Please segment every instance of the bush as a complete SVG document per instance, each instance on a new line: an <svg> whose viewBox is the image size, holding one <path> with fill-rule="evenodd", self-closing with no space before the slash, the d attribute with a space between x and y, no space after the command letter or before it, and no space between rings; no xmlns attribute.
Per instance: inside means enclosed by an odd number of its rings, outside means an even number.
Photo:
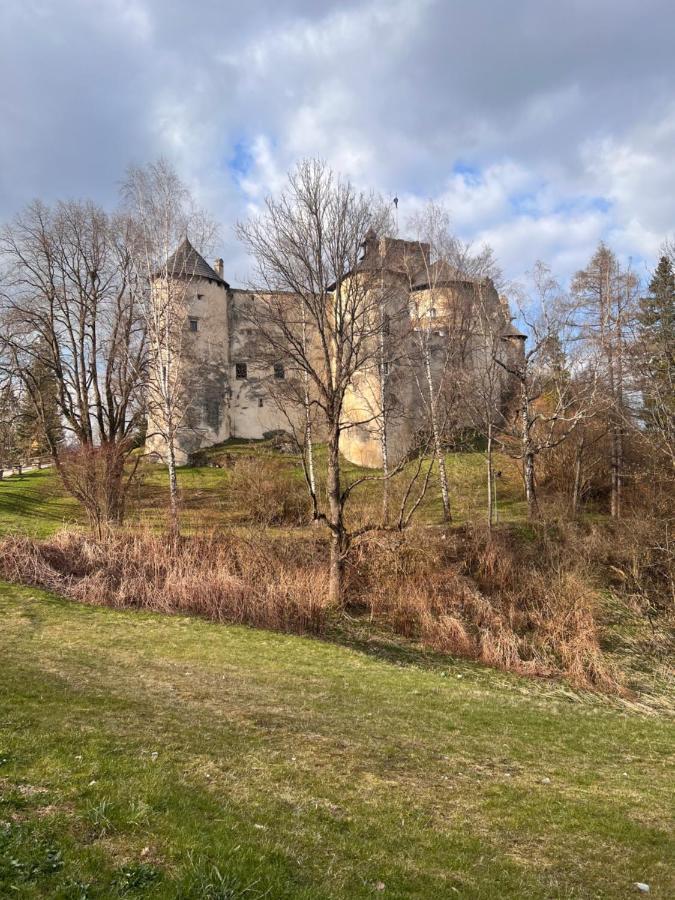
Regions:
<svg viewBox="0 0 675 900"><path fill-rule="evenodd" d="M215 621L238 623L297 633L322 631L324 627L328 592L326 570L315 547L307 546L304 553L255 533L232 540L227 537L191 538L169 543L163 536L120 533L105 534L97 541L82 533L62 532L49 541L40 542L25 538L10 538L0 544L0 573L10 581L39 585L81 602L118 608L137 608L168 613L195 614Z"/></svg>
<svg viewBox="0 0 675 900"><path fill-rule="evenodd" d="M353 546L346 572L346 611L328 608L327 547L324 534L275 534L257 529L218 536L185 538L172 543L154 534L109 533L97 541L81 533L65 532L46 542L11 537L0 544L0 576L10 581L39 585L82 602L199 615L217 621L243 623L282 631L323 633L332 619L350 628L355 613L426 648L475 659L491 666L528 675L566 677L577 686L610 692L623 692L623 680L601 648L601 632L607 634L601 597L613 596L623 610L642 617L655 652L667 653L656 645L657 631L665 633L675 616L673 549L664 526L655 521L584 525L563 520L502 527L492 530L470 526L445 532L428 529L368 534Z"/></svg>
<svg viewBox="0 0 675 900"><path fill-rule="evenodd" d="M295 526L306 524L310 518L310 503L306 487L294 467L282 460L271 458L267 459L259 457L247 457L237 460L232 469L227 489L236 508L246 510L246 520L262 526L282 525Z"/></svg>
<svg viewBox="0 0 675 900"><path fill-rule="evenodd" d="M547 676L564 675L579 686L608 691L621 691L620 679L600 650L596 597L573 558L576 550L563 560L556 553L561 537L551 540L544 529L528 536L507 528L491 532L485 529L469 527L440 537L420 531L399 537L374 537L359 546L351 572L350 587L352 602L379 622L436 650L473 658L491 666L530 675Z"/></svg>

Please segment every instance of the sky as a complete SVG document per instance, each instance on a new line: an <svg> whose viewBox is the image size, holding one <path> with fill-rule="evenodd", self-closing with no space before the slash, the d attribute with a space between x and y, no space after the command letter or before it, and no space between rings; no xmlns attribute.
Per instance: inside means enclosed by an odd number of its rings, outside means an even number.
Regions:
<svg viewBox="0 0 675 900"><path fill-rule="evenodd" d="M517 278L544 259L563 281L584 264L601 238L644 273L654 262L663 239L675 232L675 5L672 0L414 0L247 0L0 0L0 222L10 218L32 199L91 198L112 209L126 166L166 157L221 226L221 250L228 282L244 282L250 266L233 234L233 224L257 209L266 195L282 188L288 170L302 157L318 155L361 187L397 197L400 226L430 198L446 206L455 231L465 240L492 245L508 278Z"/></svg>

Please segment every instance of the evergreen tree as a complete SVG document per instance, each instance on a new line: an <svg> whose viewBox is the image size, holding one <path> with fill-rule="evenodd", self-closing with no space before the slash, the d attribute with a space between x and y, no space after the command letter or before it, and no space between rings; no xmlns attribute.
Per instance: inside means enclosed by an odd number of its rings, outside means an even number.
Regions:
<svg viewBox="0 0 675 900"><path fill-rule="evenodd" d="M670 258L662 256L651 280L647 295L641 299L638 317L638 355L642 379L642 389L645 407L645 417L648 427L672 430L672 420L675 415L675 276Z"/></svg>
<svg viewBox="0 0 675 900"><path fill-rule="evenodd" d="M657 377L664 374L675 365L675 275L671 262L667 256L662 256L651 280L648 294L641 299L638 318L640 333L645 349L649 352L650 366Z"/></svg>

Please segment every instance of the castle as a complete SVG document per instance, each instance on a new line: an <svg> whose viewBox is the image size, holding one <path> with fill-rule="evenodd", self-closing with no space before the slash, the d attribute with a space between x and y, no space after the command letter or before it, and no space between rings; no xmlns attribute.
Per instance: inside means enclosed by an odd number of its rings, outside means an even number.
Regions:
<svg viewBox="0 0 675 900"><path fill-rule="evenodd" d="M496 324L504 354L514 359L523 353L524 337L512 326L507 302L499 296L490 279L472 279L450 269L445 263L431 262L428 245L368 233L365 241L357 278L377 272L378 283L402 348L386 367L386 379L381 364L359 372L345 399L345 415L354 424L342 433L341 450L346 459L368 467L382 466L381 422L383 410L389 410L388 461L397 461L409 450L416 435L425 427L425 413L420 392L420 376L441 377L439 360L448 358L445 349L462 320L472 367L485 366L487 351L474 324L468 331L465 326L467 314L475 323L477 296L483 311ZM176 438L176 463L183 466L197 450L234 438L261 439L273 433L288 431L292 415L300 415L279 402L279 387L292 375L283 358L271 358L257 333L255 308L267 295L231 286L225 279L223 259L217 259L211 267L186 238L168 260L162 277L181 280L185 314L181 325L186 351L184 363L185 404ZM147 448L163 457L167 445L149 415ZM426 362L419 357L420 328L425 336ZM154 284L155 292L162 290L161 277Z"/></svg>

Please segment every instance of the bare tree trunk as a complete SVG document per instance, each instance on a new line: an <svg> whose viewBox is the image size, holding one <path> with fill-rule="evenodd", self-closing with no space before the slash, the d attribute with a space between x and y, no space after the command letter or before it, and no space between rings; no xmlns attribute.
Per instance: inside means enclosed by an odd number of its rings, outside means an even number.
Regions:
<svg viewBox="0 0 675 900"><path fill-rule="evenodd" d="M168 451L167 456L169 487L169 509L170 521L169 526L172 539L178 538L180 533L178 493L177 471L175 449L175 430L171 420L167 432L167 447Z"/></svg>
<svg viewBox="0 0 675 900"><path fill-rule="evenodd" d="M314 465L311 415L308 386L305 383L305 448L307 463L307 475L312 496L316 496L316 487Z"/></svg>
<svg viewBox="0 0 675 900"><path fill-rule="evenodd" d="M522 463L523 479L526 497L529 519L535 518L538 513L535 486L535 454L530 435L530 426L529 403L525 386L523 386L522 421Z"/></svg>
<svg viewBox="0 0 675 900"><path fill-rule="evenodd" d="M621 514L622 462L623 456L622 437L620 425L615 424L612 428L611 441L611 499L610 510L612 518L619 518Z"/></svg>
<svg viewBox="0 0 675 900"><path fill-rule="evenodd" d="M538 510L536 497L534 471L535 473L534 460L534 454L528 451L523 458L523 475L528 511L528 519L536 518Z"/></svg>
<svg viewBox="0 0 675 900"><path fill-rule="evenodd" d="M388 450L388 420L386 404L386 377L383 371L385 362L381 362L380 387L382 410L382 418L380 438L382 459L383 483L383 488L382 521L386 528L389 520L389 473Z"/></svg>
<svg viewBox="0 0 675 900"><path fill-rule="evenodd" d="M494 520L494 510L495 500L493 492L493 447L492 426L489 422L487 432L487 449L486 453L487 463L487 518L488 528L492 527Z"/></svg>
<svg viewBox="0 0 675 900"><path fill-rule="evenodd" d="M574 474L572 498L572 514L576 515L579 507L581 491L582 467L585 442L583 436L576 449L575 455Z"/></svg>
<svg viewBox="0 0 675 900"><path fill-rule="evenodd" d="M436 404L434 400L434 389L429 356L429 349L425 345L424 350L425 371L429 395L429 407L434 447L434 454L438 464L444 522L450 522L451 518L447 472L438 421Z"/></svg>
<svg viewBox="0 0 675 900"><path fill-rule="evenodd" d="M384 526L388 526L389 514L389 475L388 452L388 407L387 386L388 366L386 340L386 315L384 309L384 295L383 278L381 274L380 279L380 311L379 332L379 382L381 417L381 424L380 439L382 460L383 480L382 521Z"/></svg>
<svg viewBox="0 0 675 900"><path fill-rule="evenodd" d="M307 473L307 478L309 483L309 487L313 502L314 515L316 518L316 487L314 466L310 395L309 390L309 376L307 372L303 370L304 402L305 424L305 446ZM302 344L303 354L307 355L307 336L306 313L305 304L302 302Z"/></svg>
<svg viewBox="0 0 675 900"><path fill-rule="evenodd" d="M389 524L389 474L388 453L386 427L386 423L384 421L381 438L382 465L383 477L382 520L385 527Z"/></svg>
<svg viewBox="0 0 675 900"><path fill-rule="evenodd" d="M339 458L339 427L334 426L331 431L328 444L327 477L327 493L329 521L331 532L329 579L329 603L333 606L340 606L342 602L344 559L347 548L347 536L343 520Z"/></svg>

